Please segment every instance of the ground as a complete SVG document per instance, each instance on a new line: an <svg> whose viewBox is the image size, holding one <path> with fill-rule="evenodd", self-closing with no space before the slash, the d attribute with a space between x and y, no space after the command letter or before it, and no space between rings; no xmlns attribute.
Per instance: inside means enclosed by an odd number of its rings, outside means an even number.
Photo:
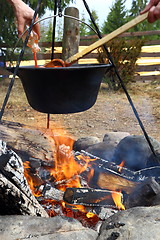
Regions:
<svg viewBox="0 0 160 240"><path fill-rule="evenodd" d="M138 122L123 91L113 92L108 91L106 88L102 88L99 92L97 100L94 106L85 112L70 114L59 114L61 115L54 114L50 115L50 128L59 128L59 126L63 126L75 139L88 136L94 136L99 137L101 141L107 132L116 131L123 131L128 132L131 134L143 134ZM160 106L159 102L160 96L160 84L151 82L144 83L144 82L132 83L128 88L129 93L137 110L147 132L151 136L160 142ZM16 79L7 105L2 120L22 123L34 127L47 127L47 115L36 111L31 108L28 103L22 86L20 80ZM0 80L0 103L2 104L8 88L9 80L10 79Z"/></svg>

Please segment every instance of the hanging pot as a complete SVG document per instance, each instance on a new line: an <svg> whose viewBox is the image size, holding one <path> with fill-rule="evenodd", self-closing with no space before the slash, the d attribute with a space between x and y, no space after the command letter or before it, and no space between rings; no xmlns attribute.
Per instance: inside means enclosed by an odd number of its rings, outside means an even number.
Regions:
<svg viewBox="0 0 160 240"><path fill-rule="evenodd" d="M50 68L20 67L18 70L18 75L22 82L26 96L31 107L36 110L43 113L54 114L58 114L75 113L84 111L92 107L96 101L99 89L102 79L104 75L111 67L111 65L103 64L86 64L84 65L72 65L71 67L55 68ZM13 73L15 68L8 68Z"/></svg>
<svg viewBox="0 0 160 240"><path fill-rule="evenodd" d="M71 67L52 68L48 67L46 68L20 67L18 70L18 75L22 82L28 101L32 108L40 112L53 114L74 113L84 111L92 107L96 100L98 92L102 78L105 73L110 67L110 65L101 64L93 65L95 64L87 65L71 65L76 61L95 49L101 46L107 42L141 22L147 18L148 13L139 16L127 23L83 50L83 51L76 54L67 59L64 66L69 66ZM11 69L11 71L14 72L14 68Z"/></svg>

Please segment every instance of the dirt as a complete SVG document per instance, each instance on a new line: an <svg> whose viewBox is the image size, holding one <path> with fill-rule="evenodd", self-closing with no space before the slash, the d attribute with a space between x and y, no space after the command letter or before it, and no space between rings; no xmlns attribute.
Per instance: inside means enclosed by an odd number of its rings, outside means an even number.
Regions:
<svg viewBox="0 0 160 240"><path fill-rule="evenodd" d="M50 114L50 128L58 129L62 126L76 139L81 137L92 136L99 137L101 141L107 132L117 131L126 132L133 134L142 135L143 133L127 99L125 93L122 91L114 92L108 91L108 89L103 86L100 91L96 102L94 106L88 110L80 113L68 114ZM141 82L132 84L128 87L128 91L139 114L140 118L143 123L148 135L153 137L160 142L160 106L159 102L160 96L160 83L147 82L147 83ZM41 113L34 110L30 107L26 98L23 88L19 79L16 79L7 105L2 119L3 120L21 123L37 128L38 127L47 127L47 114ZM2 104L7 91L8 86L10 79L0 80L0 103Z"/></svg>

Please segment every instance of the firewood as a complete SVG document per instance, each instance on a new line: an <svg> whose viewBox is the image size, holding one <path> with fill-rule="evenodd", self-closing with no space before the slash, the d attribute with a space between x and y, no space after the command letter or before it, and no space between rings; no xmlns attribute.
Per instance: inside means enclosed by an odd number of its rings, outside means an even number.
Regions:
<svg viewBox="0 0 160 240"><path fill-rule="evenodd" d="M0 175L0 204L1 206L0 211L0 215L25 215L40 216L44 217L48 217L48 215L42 207L38 202L33 195L28 196L24 193L17 187L11 182L7 179L1 174Z"/></svg>
<svg viewBox="0 0 160 240"><path fill-rule="evenodd" d="M25 177L24 176L24 169L22 161L20 157L12 150L8 149L6 143L1 140L0 141L0 203L1 207L0 210L0 214L6 214L4 215L11 214L33 215L47 217L49 216L38 202L32 193Z"/></svg>
<svg viewBox="0 0 160 240"><path fill-rule="evenodd" d="M11 147L23 160L24 161L28 160L29 157L32 157L43 160L43 161L48 160L53 161L53 157L54 141L51 142L46 136L45 133L48 130L44 128L40 129L33 128L33 127L18 123L14 122L12 122L2 121L0 125L0 139L8 143L6 144Z"/></svg>
<svg viewBox="0 0 160 240"><path fill-rule="evenodd" d="M127 193L128 194L133 190L138 183L136 182L131 181L122 177L117 174L113 173L101 172L98 177L97 184L100 188L105 189L113 190L114 191L119 190Z"/></svg>

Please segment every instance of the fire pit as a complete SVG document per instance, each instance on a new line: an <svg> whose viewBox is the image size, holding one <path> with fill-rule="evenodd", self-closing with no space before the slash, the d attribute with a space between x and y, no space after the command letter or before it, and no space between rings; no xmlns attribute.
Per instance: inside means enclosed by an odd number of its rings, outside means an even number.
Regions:
<svg viewBox="0 0 160 240"><path fill-rule="evenodd" d="M68 135L64 135L65 131L55 132L48 130L44 137L53 143L54 161L40 159L32 157L24 161L25 175L33 194L28 190L26 181L24 180L22 163L20 159L12 150L8 149L5 143L1 142L1 154L0 159L1 179L0 183L2 187L1 188L0 195L4 194L1 202L4 207L7 203L7 207L1 209L1 211L11 213L35 215L45 216L46 212L52 217L61 216L66 216L73 219L74 218L81 222L83 226L95 229L106 219L111 215L115 215L126 207L130 209L135 206L150 206L153 202L158 201L158 194L160 193L159 178L159 174L160 169L159 165L135 171L124 167L125 163L117 165L113 162L95 156L85 151L76 152L72 151L74 139ZM124 226L121 222L115 225L113 223L113 228L120 228ZM38 202L40 205L38 208Z"/></svg>

